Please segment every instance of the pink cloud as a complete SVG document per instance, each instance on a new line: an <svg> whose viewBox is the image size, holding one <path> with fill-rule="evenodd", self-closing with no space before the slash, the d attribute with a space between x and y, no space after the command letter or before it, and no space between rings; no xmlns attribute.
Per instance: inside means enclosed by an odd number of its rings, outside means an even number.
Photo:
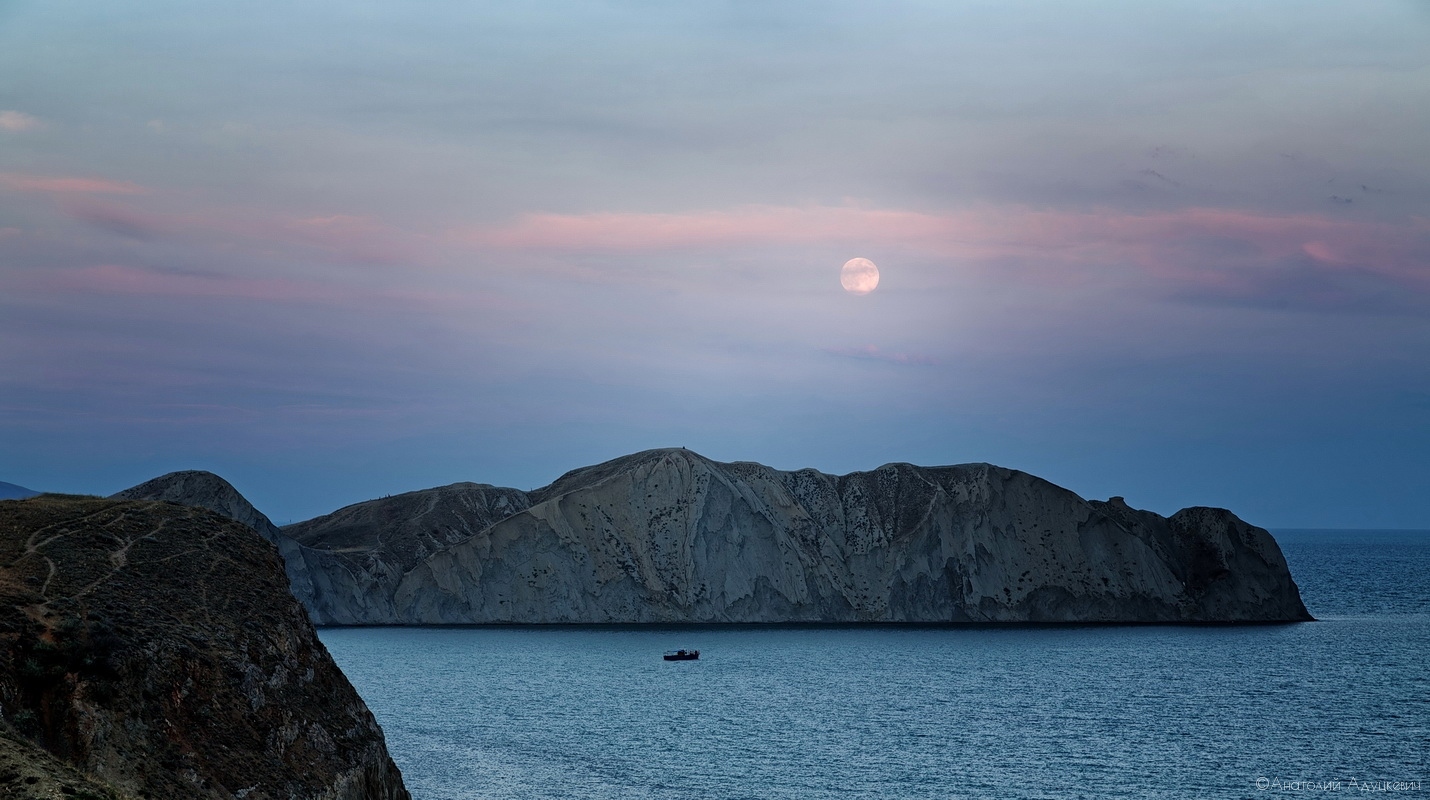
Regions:
<svg viewBox="0 0 1430 800"><path fill-rule="evenodd" d="M105 194L138 195L151 193L149 189L132 183L111 181L106 179L27 175L12 173L0 173L0 186L13 191L58 193Z"/></svg>
<svg viewBox="0 0 1430 800"><path fill-rule="evenodd" d="M638 251L764 243L795 243L815 241L839 241L894 237L920 239L947 236L950 218L913 212L834 207L795 208L781 207L747 207L734 210L673 214L647 213L599 213L580 215L531 214L501 228L469 228L456 231L453 238L462 243L506 249Z"/></svg>
<svg viewBox="0 0 1430 800"><path fill-rule="evenodd" d="M1308 214L1280 214L1213 208L1192 208L1143 214L1094 209L1085 212L988 205L935 212L844 206L752 206L686 213L529 214L504 225L465 228L434 237L368 216L337 213L275 215L247 209L193 208L174 214L142 214L84 196L88 194L141 194L144 187L92 178L53 177L0 173L0 189L70 193L61 206L76 219L139 240L162 233L230 253L246 251L271 261L399 265L441 272L444 265L470 262L472 248L492 252L493 258L590 280L650 283L653 264L688 263L690 270L662 270L668 281L702 280L692 273L710 259L664 259L665 254L715 250L731 253L762 247L846 248L850 254L897 253L919 259L925 271L904 286L939 285L945 275L981 276L985 280L1043 286L1102 284L1173 296L1255 297L1293 290L1308 298L1381 291L1384 283L1430 293L1430 219L1391 223ZM139 291L322 302L330 286L154 272L141 277L97 273L90 276L104 291ZM602 259L584 257L625 254L656 258ZM1283 273L1300 267L1302 273L1289 279ZM1323 292L1314 281L1336 284Z"/></svg>
<svg viewBox="0 0 1430 800"><path fill-rule="evenodd" d="M40 119L25 113L13 110L0 110L0 130L11 132L21 132L43 128L44 124Z"/></svg>
<svg viewBox="0 0 1430 800"><path fill-rule="evenodd" d="M936 213L844 207L755 207L683 214L599 213L580 215L532 214L500 228L470 228L454 232L453 239L462 245L516 251L568 253L646 253L684 249L735 248L773 244L846 245L863 251L873 248L916 252L969 269L992 269L1005 276L1013 268L1049 281L1078 280L1111 269L1131 269L1153 277L1183 281L1216 281L1208 271L1219 266L1270 267L1308 257L1329 267L1344 266L1414 282L1426 279L1425 253L1430 247L1430 220L1416 220L1401 224L1339 219L1313 214L1275 214L1208 208L1137 214L1106 210L1080 212L987 206Z"/></svg>
<svg viewBox="0 0 1430 800"><path fill-rule="evenodd" d="M1325 235L1318 247L1333 239L1350 239L1363 244L1430 231L1425 221L1409 227L1337 220L1317 215L1282 215L1204 208L1145 214L1105 211L1078 212L1038 210L1006 205L933 213L848 207L749 207L735 210L670 214L638 213L597 213L581 215L530 214L502 227L461 229L452 238L462 243L507 249L645 251L680 248L758 244L863 241L913 244L946 252L972 254L1027 253L1057 250L1136 252L1145 244L1208 236L1234 237L1254 242L1260 249L1285 253L1300 252L1315 235Z"/></svg>
<svg viewBox="0 0 1430 800"><path fill-rule="evenodd" d="M326 216L316 216L293 219L289 224L297 228L350 231L355 230L366 232L376 230L380 227L370 217L337 214Z"/></svg>
<svg viewBox="0 0 1430 800"><path fill-rule="evenodd" d="M1319 261L1331 263L1337 263L1342 260L1336 255L1328 245L1322 242L1308 242L1303 245L1302 249L1306 254Z"/></svg>
<svg viewBox="0 0 1430 800"><path fill-rule="evenodd" d="M366 263L397 263L412 259L414 235L405 236L379 220L366 216L335 214L324 216L315 216L283 219L276 222L257 222L254 230L260 234L291 239L320 248L344 260Z"/></svg>

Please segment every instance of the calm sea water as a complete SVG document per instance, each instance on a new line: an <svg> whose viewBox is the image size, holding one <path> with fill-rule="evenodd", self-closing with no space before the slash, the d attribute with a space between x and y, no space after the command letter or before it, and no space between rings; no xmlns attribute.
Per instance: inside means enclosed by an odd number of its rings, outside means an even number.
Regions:
<svg viewBox="0 0 1430 800"><path fill-rule="evenodd" d="M1317 623L1247 627L1104 626L1017 628L379 628L323 630L320 636L383 725L390 749L416 800L472 800L476 798L647 798L1262 797L1365 793L1430 796L1430 532L1280 531L1276 534ZM659 653L681 646L702 649L699 662L666 663Z"/></svg>

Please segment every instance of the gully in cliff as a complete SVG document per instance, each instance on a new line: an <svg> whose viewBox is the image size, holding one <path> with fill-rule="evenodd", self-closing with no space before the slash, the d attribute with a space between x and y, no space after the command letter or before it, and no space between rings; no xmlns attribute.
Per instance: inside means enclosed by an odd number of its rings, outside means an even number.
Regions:
<svg viewBox="0 0 1430 800"><path fill-rule="evenodd" d="M674 651L666 651L663 655L664 661L675 661L698 660L700 654L700 650L688 650L681 649Z"/></svg>

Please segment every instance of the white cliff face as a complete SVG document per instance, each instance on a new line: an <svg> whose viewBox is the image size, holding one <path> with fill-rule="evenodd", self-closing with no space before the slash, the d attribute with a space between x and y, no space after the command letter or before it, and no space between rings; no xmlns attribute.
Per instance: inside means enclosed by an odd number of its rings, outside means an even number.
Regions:
<svg viewBox="0 0 1430 800"><path fill-rule="evenodd" d="M869 622L1276 621L1310 619L1272 536L1220 509L1190 508L1168 518L1130 508L1119 499L1091 502L1028 474L984 464L924 468L900 463L839 477L808 470L785 472L752 463L717 463L680 448L639 453L569 473L534 493L464 483L363 503L275 532L297 595L318 624Z"/></svg>
<svg viewBox="0 0 1430 800"><path fill-rule="evenodd" d="M1145 512L1114 513L1033 476L983 464L936 468L893 465L837 478L810 470L788 473L753 464L717 464L683 449L642 453L575 473L532 495L532 506L430 556L405 574L394 595L395 622L424 624L510 622L772 622L799 621L935 622L1279 620L1308 618L1275 543L1265 531L1247 526L1225 511L1186 510L1169 521Z"/></svg>

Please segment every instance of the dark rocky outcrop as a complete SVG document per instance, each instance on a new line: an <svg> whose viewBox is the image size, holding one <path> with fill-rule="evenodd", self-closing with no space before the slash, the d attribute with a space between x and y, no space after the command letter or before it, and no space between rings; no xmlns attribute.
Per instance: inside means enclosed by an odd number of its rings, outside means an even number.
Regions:
<svg viewBox="0 0 1430 800"><path fill-rule="evenodd" d="M205 509L166 503L44 496L28 500L0 502L0 739L0 788L8 797L293 798L408 800L375 720L329 656L288 587L274 547L246 527Z"/></svg>
<svg viewBox="0 0 1430 800"><path fill-rule="evenodd" d="M128 800L127 796L120 793L111 786L90 777L31 743L8 727L0 726L0 797L11 800Z"/></svg>
<svg viewBox="0 0 1430 800"><path fill-rule="evenodd" d="M292 593L306 609L316 605L312 577L324 575L325 554L305 552L299 544L287 536L228 482L219 476L207 471L181 471L167 474L111 495L116 499L164 501L192 507L204 508L248 526L278 548Z"/></svg>

